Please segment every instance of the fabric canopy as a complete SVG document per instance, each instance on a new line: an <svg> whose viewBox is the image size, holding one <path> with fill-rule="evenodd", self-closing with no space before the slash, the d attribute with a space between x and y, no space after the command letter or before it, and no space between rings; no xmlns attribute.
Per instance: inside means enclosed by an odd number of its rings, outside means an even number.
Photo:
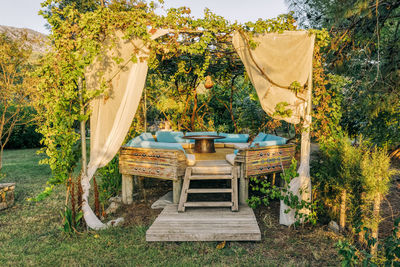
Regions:
<svg viewBox="0 0 400 267"><path fill-rule="evenodd" d="M301 31L287 31L282 33L271 33L255 36L254 41L258 44L254 50L249 47L247 37L242 33L236 32L233 37L232 41L234 46L245 66L248 75L257 92L261 105L268 115L281 119L296 125L305 114L307 102L306 97L306 92L298 93L288 89L293 82L298 81L303 88L309 79L309 74L312 67L312 61L314 37L307 32ZM276 105L284 101L288 104L287 109L292 109L292 116L288 117L280 117L274 114Z"/></svg>
<svg viewBox="0 0 400 267"><path fill-rule="evenodd" d="M82 179L83 195L83 211L85 220L88 226L93 229L100 229L106 227L97 217L91 209L88 203L88 199L90 186L90 181L98 168L105 166L116 155L124 140L127 134L139 104L147 74L147 58L149 54L149 49L144 45L143 41L137 39L133 40L123 39L124 33L117 31L115 37L107 41L104 49L89 67L86 72L86 85L88 90L95 90L100 89L102 82L107 82L108 88L105 93L95 99L91 102L90 135L90 158L87 171L87 176ZM157 30L151 37L155 39L167 33L167 30ZM132 56L136 54L137 60L135 64L132 60Z"/></svg>
<svg viewBox="0 0 400 267"><path fill-rule="evenodd" d="M282 33L268 33L255 36L253 40L257 43L256 48L250 49L248 37L243 33L235 32L232 40L233 44L245 67L248 75L257 92L261 104L266 113L276 119L281 119L293 124L298 124L303 118L303 129L301 141L301 157L299 171L299 177L294 178L289 185L291 191L305 200L311 200L311 186L309 170L310 146L310 137L309 128L311 124L311 101L312 79L312 64L314 44L314 35L304 31L286 31ZM289 208L281 201L280 223L286 225L292 225L295 221L294 211L284 212ZM281 103L285 103L285 110L291 110L291 116L282 116L276 113L276 107ZM290 88L291 84L295 81L299 83L302 89L298 93Z"/></svg>

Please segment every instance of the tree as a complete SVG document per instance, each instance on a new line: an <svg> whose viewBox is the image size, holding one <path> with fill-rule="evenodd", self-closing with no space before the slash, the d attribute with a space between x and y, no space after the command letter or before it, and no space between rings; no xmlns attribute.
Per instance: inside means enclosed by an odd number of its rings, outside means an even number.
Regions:
<svg viewBox="0 0 400 267"><path fill-rule="evenodd" d="M17 38L12 39L5 34L0 34L0 171L2 167L3 150L7 143L15 126L26 123L26 121L29 116L29 112L28 108L31 98L32 87L30 83L29 73L32 69L32 64L28 61L32 53L31 47L28 44L26 34L20 34Z"/></svg>
<svg viewBox="0 0 400 267"><path fill-rule="evenodd" d="M400 2L395 0L355 0L347 1L337 0L333 1L327 0L303 0L299 1L287 0L291 9L295 12L294 16L302 27L327 28L332 36L332 40L326 52L326 65L329 72L352 78L350 83L343 88L343 117L341 121L342 126L352 135L362 134L380 145L387 142L392 146L400 142L400 75L399 71L400 63L399 53L400 49Z"/></svg>

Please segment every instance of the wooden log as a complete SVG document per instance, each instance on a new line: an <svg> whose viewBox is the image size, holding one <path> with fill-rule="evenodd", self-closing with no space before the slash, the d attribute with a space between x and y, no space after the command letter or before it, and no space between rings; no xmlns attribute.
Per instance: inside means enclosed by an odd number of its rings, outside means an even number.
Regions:
<svg viewBox="0 0 400 267"><path fill-rule="evenodd" d="M122 202L125 204L132 204L133 200L132 196L133 188L133 179L132 175L122 174Z"/></svg>

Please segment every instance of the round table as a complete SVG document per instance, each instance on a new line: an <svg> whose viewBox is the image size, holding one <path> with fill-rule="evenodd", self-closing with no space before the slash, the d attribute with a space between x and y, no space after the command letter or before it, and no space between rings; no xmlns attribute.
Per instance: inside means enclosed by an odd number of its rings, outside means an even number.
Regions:
<svg viewBox="0 0 400 267"><path fill-rule="evenodd" d="M181 138L195 140L195 145L194 152L197 153L215 153L215 149L214 142L215 139L221 139L225 138L224 136L210 135L193 135L189 136L185 136Z"/></svg>

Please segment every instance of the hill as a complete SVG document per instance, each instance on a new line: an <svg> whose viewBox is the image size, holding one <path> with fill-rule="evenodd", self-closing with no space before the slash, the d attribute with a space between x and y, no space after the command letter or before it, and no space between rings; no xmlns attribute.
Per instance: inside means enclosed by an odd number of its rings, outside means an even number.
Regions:
<svg viewBox="0 0 400 267"><path fill-rule="evenodd" d="M47 40L47 36L46 35L31 29L23 28L19 28L8 26L6 26L0 25L0 33L3 33L7 35L12 38L16 38L22 34L26 34L27 35L28 43L32 48L34 54L37 53L41 54L45 52L47 47L48 47L46 44Z"/></svg>

